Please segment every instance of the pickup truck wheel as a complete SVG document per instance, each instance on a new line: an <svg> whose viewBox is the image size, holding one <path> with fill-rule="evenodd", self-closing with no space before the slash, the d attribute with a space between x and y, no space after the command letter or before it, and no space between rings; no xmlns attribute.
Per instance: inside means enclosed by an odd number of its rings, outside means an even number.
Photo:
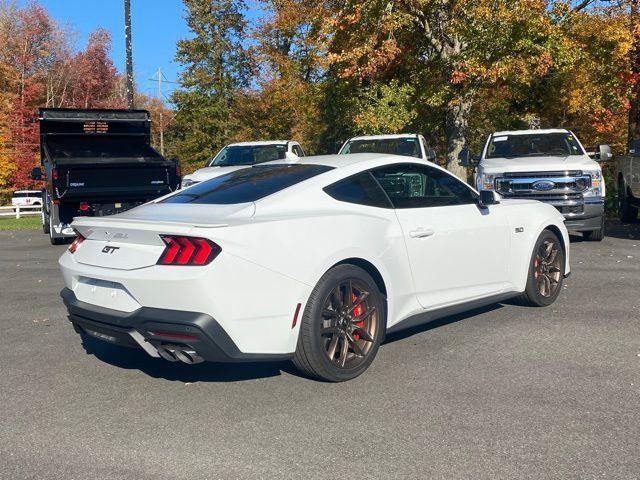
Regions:
<svg viewBox="0 0 640 480"><path fill-rule="evenodd" d="M618 207L620 220L624 223L630 223L634 222L637 218L638 214L638 209L631 205L629 196L625 182L622 179L618 186Z"/></svg>
<svg viewBox="0 0 640 480"><path fill-rule="evenodd" d="M537 307L548 306L555 302L562 288L564 278L565 256L562 245L556 234L548 230L544 230L536 242L530 261L526 288L519 298L520 302L525 305Z"/></svg>
<svg viewBox="0 0 640 480"><path fill-rule="evenodd" d="M375 282L367 272L353 265L340 265L328 271L320 280L312 292L308 301L301 321L297 347L293 359L294 365L303 373L316 378L332 382L340 382L352 379L363 373L373 361L386 332L386 316L383 298Z"/></svg>
<svg viewBox="0 0 640 480"><path fill-rule="evenodd" d="M605 227L605 221L603 215L601 222L601 227L600 229L583 232L583 238L588 241L601 241L604 239Z"/></svg>

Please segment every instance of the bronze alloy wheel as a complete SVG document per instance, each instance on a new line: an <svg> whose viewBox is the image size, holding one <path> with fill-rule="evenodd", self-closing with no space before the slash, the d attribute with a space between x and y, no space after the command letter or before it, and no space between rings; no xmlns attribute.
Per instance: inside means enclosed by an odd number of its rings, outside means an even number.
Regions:
<svg viewBox="0 0 640 480"><path fill-rule="evenodd" d="M561 247L557 241L547 237L540 245L534 260L534 277L537 288L540 295L547 298L551 297L555 294L561 283L562 271L560 262L562 257L559 253L561 251Z"/></svg>
<svg viewBox="0 0 640 480"><path fill-rule="evenodd" d="M322 323L320 330L325 353L331 362L338 367L350 369L358 366L363 363L372 349L379 326L379 315L365 286L356 279L347 279L337 284L324 299L322 310Z"/></svg>

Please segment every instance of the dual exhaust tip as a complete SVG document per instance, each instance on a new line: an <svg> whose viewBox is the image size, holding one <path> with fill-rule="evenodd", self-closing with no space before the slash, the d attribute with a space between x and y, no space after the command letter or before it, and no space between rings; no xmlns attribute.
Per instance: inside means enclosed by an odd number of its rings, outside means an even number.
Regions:
<svg viewBox="0 0 640 480"><path fill-rule="evenodd" d="M191 365L200 363L205 360L199 355L194 350L184 346L172 345L158 345L156 348L159 355L167 361L174 362L179 361Z"/></svg>

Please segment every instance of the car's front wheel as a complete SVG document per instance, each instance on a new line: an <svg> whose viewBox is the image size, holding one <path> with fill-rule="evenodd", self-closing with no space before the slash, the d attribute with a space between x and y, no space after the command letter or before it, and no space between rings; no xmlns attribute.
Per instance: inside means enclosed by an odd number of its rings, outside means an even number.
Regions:
<svg viewBox="0 0 640 480"><path fill-rule="evenodd" d="M530 260L526 288L519 299L526 305L539 307L548 306L555 302L562 288L564 278L565 256L562 245L557 235L549 230L543 230L536 243Z"/></svg>
<svg viewBox="0 0 640 480"><path fill-rule="evenodd" d="M352 379L363 373L372 362L384 337L386 329L386 312L384 299L376 283L368 273L357 266L344 264L334 267L322 277L310 295L301 323L297 346L293 362L298 369L309 376L332 382L339 382Z"/></svg>

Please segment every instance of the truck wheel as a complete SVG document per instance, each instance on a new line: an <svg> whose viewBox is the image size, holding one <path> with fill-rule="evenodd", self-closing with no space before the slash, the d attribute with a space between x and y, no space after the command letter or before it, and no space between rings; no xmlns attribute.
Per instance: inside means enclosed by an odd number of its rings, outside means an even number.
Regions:
<svg viewBox="0 0 640 480"><path fill-rule="evenodd" d="M605 235L605 221L603 215L601 222L601 227L600 229L583 232L583 238L588 241L594 241L598 242L603 240Z"/></svg>
<svg viewBox="0 0 640 480"><path fill-rule="evenodd" d="M294 365L302 372L312 377L332 382L340 382L352 379L363 373L373 361L386 332L386 311L383 297L373 279L367 272L353 265L340 265L328 271L320 280L312 292L306 306L301 322L297 346L293 361Z"/></svg>
<svg viewBox="0 0 640 480"><path fill-rule="evenodd" d="M520 295L519 300L521 304L529 306L540 307L548 306L555 302L562 288L564 278L565 258L563 247L557 235L548 230L544 230L539 237L535 245L530 262L525 292Z"/></svg>
<svg viewBox="0 0 640 480"><path fill-rule="evenodd" d="M634 222L637 218L638 214L638 209L630 204L630 200L624 180L621 180L618 187L618 204L619 216L620 220L624 223L630 223Z"/></svg>
<svg viewBox="0 0 640 480"><path fill-rule="evenodd" d="M43 206L41 213L42 228L44 234L48 234L49 232L49 221L48 217L45 213L44 211L44 207Z"/></svg>

